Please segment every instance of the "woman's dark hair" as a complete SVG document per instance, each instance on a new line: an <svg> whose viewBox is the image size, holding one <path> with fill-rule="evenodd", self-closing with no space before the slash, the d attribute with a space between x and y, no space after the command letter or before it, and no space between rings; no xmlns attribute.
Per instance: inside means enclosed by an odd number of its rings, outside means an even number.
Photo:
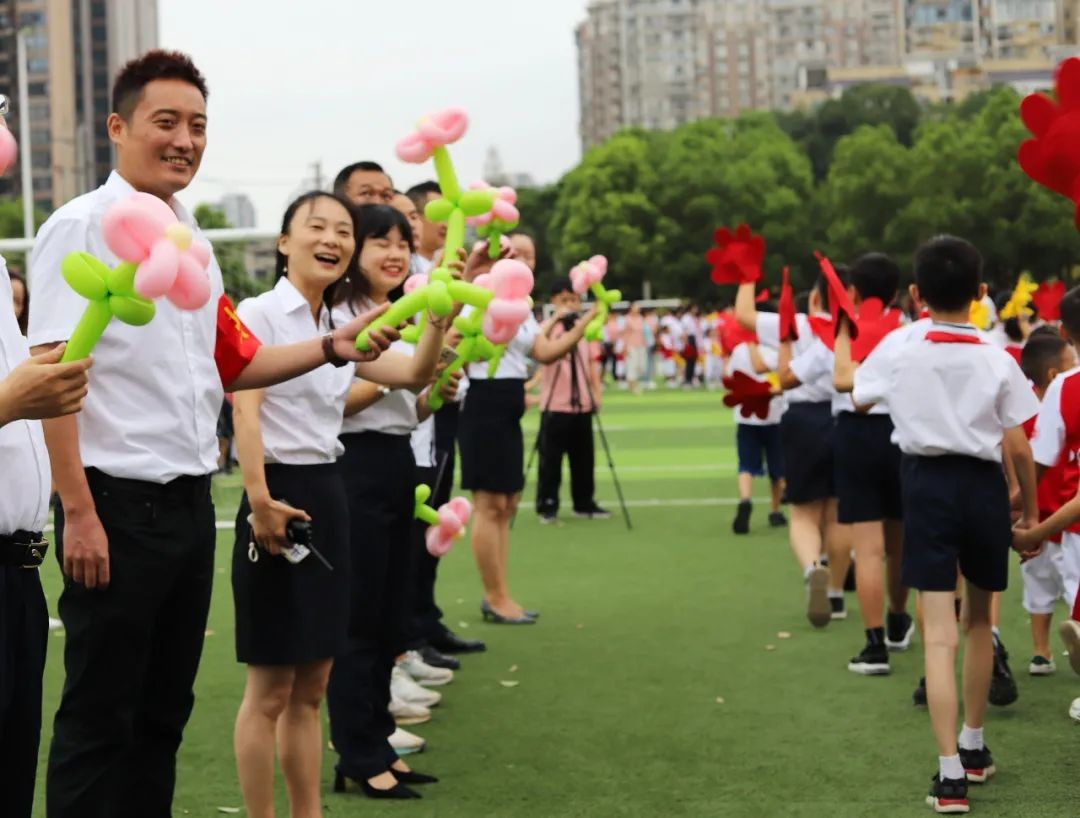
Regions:
<svg viewBox="0 0 1080 818"><path fill-rule="evenodd" d="M139 57L128 62L120 70L114 82L112 93L112 110L127 122L137 106L146 85L153 81L161 79L178 79L189 83L199 90L204 99L208 99L208 90L205 78L187 55L177 51L156 49L147 52Z"/></svg>
<svg viewBox="0 0 1080 818"><path fill-rule="evenodd" d="M333 295L333 304L347 303L354 309L365 299L370 298L370 283L359 266L359 260L364 243L369 239L387 237L392 229L396 228L408 244L411 252L415 252L414 237L407 218L399 211L391 206L378 204L368 204L352 208L354 214L356 249L355 265L350 265L350 272L338 282ZM389 298L392 302L403 294L403 287L399 287L389 294Z"/></svg>
<svg viewBox="0 0 1080 818"><path fill-rule="evenodd" d="M18 325L22 334L27 336L27 330L30 300L30 295L26 280L21 274L9 270L9 277L12 283L17 281L22 284L23 292L23 304L22 311L16 317Z"/></svg>

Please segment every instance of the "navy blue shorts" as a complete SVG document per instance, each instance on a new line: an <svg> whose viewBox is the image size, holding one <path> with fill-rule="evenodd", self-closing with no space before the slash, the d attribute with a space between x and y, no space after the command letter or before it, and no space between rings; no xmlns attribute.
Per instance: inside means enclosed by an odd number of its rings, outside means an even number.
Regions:
<svg viewBox="0 0 1080 818"><path fill-rule="evenodd" d="M736 437L738 460L738 470L740 474L748 473L758 478L766 473L763 461L767 461L768 475L773 482L784 478L784 465L779 424L761 425L738 424Z"/></svg>
<svg viewBox="0 0 1080 818"><path fill-rule="evenodd" d="M835 423L832 415L830 401L815 403L790 403L781 420L780 427L786 484L787 501L796 505L835 497L833 444Z"/></svg>
<svg viewBox="0 0 1080 818"><path fill-rule="evenodd" d="M973 585L986 591L1001 591L1007 588L1009 553L1012 541L1009 496L1004 472L1000 463L963 456L922 457L904 455L902 464L903 500L905 509L902 578L906 586L925 591L954 591L957 584L957 569Z"/></svg>
<svg viewBox="0 0 1080 818"><path fill-rule="evenodd" d="M835 480L838 502L838 520L842 523L852 523L902 519L902 496L900 482L900 449L891 442L893 424L888 415L879 415L842 412L837 418L834 446Z"/></svg>

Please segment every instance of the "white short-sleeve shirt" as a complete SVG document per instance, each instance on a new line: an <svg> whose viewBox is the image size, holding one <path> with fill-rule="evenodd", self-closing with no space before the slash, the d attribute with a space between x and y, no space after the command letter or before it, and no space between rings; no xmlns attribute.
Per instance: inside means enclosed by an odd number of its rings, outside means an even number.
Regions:
<svg viewBox="0 0 1080 818"><path fill-rule="evenodd" d="M979 332L971 325L937 324L920 321L891 343L888 336L856 371L853 398L858 404L873 403L887 406L895 426L894 441L905 454L928 456L961 455L1000 463L1004 430L1020 426L1039 412L1038 400L1015 360L1005 351L981 340ZM973 338L975 343L933 341L926 338L929 331Z"/></svg>
<svg viewBox="0 0 1080 818"><path fill-rule="evenodd" d="M355 371L352 365L340 367L326 364L300 376L266 388L259 412L265 462L295 465L309 465L335 462L344 450L338 439L347 395ZM267 344L291 344L317 338L329 329L328 315L324 307L317 325L306 299L287 278L282 277L271 291L243 301L237 306L237 314L256 336Z"/></svg>
<svg viewBox="0 0 1080 818"><path fill-rule="evenodd" d="M778 424L787 406L784 395L774 397L770 402L768 416L764 419L752 414L748 417L743 416L740 408L735 410L735 423L742 425L761 426ZM755 372L751 359L748 344L742 343L734 348L728 360L728 373L741 372L759 382L766 382L766 377ZM759 346L759 352L765 363L774 372L778 363L778 355L775 349Z"/></svg>
<svg viewBox="0 0 1080 818"><path fill-rule="evenodd" d="M541 328L532 314L520 326L516 335L507 345L495 373L495 379L528 379L529 361L536 338ZM468 377L473 380L487 380L489 363L485 361L468 365Z"/></svg>
<svg viewBox="0 0 1080 818"><path fill-rule="evenodd" d="M435 419L433 414L426 419L420 422L410 435L410 441L417 467L430 468L436 466L435 455Z"/></svg>
<svg viewBox="0 0 1080 818"><path fill-rule="evenodd" d="M155 319L144 327L133 327L113 319L94 351L89 394L77 419L83 466L97 468L114 477L164 483L183 475L206 475L216 470L218 457L217 421L225 394L214 359L218 303L223 291L222 274L213 255L208 269L211 293L208 303L198 311L181 311L165 298L157 299ZM87 301L72 290L61 275L62 260L72 251L86 251L113 267L119 262L103 241L101 220L110 206L136 192L115 170L102 187L75 199L55 211L38 232L37 241L29 259L29 278L32 297L29 318L29 344L33 346L68 340L85 310ZM174 199L171 204L179 220L200 234L192 216Z"/></svg>
<svg viewBox="0 0 1080 818"><path fill-rule="evenodd" d="M409 389L392 389L389 394L382 397L369 407L344 419L341 431L342 435L369 431L397 435L409 435L417 425L418 421L416 410L417 395ZM336 325L342 325L353 319L357 313L346 303L334 308L333 317ZM399 339L391 345L390 349L401 354L411 356L415 353L415 346Z"/></svg>
<svg viewBox="0 0 1080 818"><path fill-rule="evenodd" d="M823 376L805 382L800 376L801 386L784 392L787 403L816 403L832 401L836 392L832 385L832 371L827 377ZM779 334L779 315L775 313L758 312L755 330L761 347L778 350L780 345ZM799 337L791 343L792 353L792 360L810 350L817 340L814 334L808 316L799 312L796 316L796 323Z"/></svg>
<svg viewBox="0 0 1080 818"><path fill-rule="evenodd" d="M48 519L48 503L51 486L51 470L41 424L38 420L16 420L0 427L0 462L3 476L0 485L0 535L9 535L19 530L41 532ZM0 255L0 381L30 356L27 339L22 336L12 308L12 289L5 261Z"/></svg>

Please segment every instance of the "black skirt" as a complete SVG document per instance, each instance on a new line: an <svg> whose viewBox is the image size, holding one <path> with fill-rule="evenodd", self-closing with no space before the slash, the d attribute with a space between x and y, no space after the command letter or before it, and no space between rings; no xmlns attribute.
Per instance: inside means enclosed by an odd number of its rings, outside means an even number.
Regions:
<svg viewBox="0 0 1080 818"><path fill-rule="evenodd" d="M467 490L511 494L519 493L524 487L524 449L521 421L525 408L524 379L501 378L497 379L471 381L461 411L458 435L461 455L462 487Z"/></svg>
<svg viewBox="0 0 1080 818"><path fill-rule="evenodd" d="M349 521L345 489L337 463L317 465L266 464L265 474L271 496L306 511L312 519L312 543L334 568L331 572L313 553L297 565L257 547L255 563L249 559L250 527L246 518L252 512L245 492L237 514L232 571L236 624L237 661L254 665L296 665L332 658L343 650L347 636L350 567L348 541Z"/></svg>

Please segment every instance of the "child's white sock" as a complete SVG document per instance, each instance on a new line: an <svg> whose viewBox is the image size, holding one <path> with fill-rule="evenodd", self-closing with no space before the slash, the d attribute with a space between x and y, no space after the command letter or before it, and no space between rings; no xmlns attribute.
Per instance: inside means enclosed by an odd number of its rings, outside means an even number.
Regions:
<svg viewBox="0 0 1080 818"><path fill-rule="evenodd" d="M958 743L961 749L968 750L979 750L984 748L983 728L970 728L965 723L959 737Z"/></svg>
<svg viewBox="0 0 1080 818"><path fill-rule="evenodd" d="M998 626L992 626L992 633L994 637L996 637L999 642L1000 640L1000 631Z"/></svg>
<svg viewBox="0 0 1080 818"><path fill-rule="evenodd" d="M830 589L827 593L830 599L837 598L844 599L844 592L841 590L834 590Z"/></svg>
<svg viewBox="0 0 1080 818"><path fill-rule="evenodd" d="M962 780L966 778L966 774L958 754L951 756L939 756L939 775L942 780Z"/></svg>

